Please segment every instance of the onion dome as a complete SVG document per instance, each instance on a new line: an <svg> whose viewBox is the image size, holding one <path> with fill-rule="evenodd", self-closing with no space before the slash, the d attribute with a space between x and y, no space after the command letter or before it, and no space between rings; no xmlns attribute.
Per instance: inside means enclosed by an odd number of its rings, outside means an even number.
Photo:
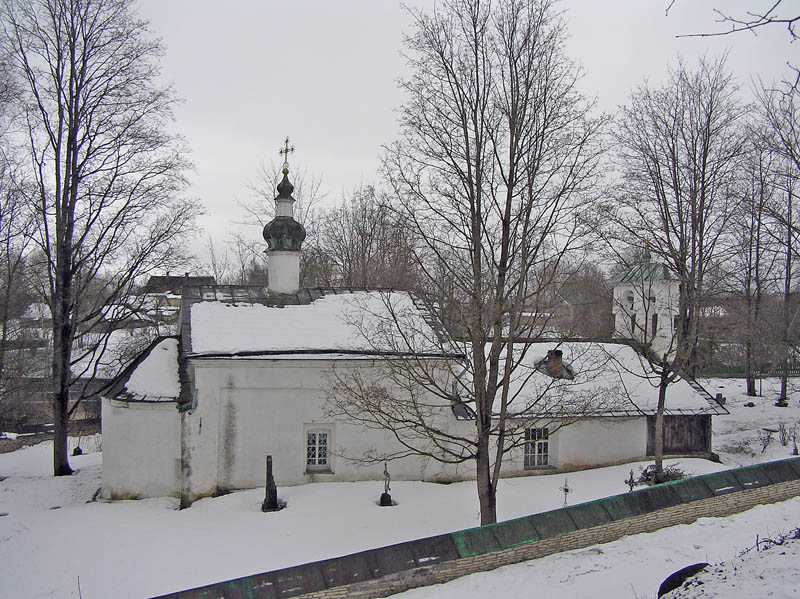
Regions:
<svg viewBox="0 0 800 599"><path fill-rule="evenodd" d="M306 236L306 232L303 226L290 216L280 216L275 218L264 227L263 236L268 245L268 250L300 251L302 243Z"/></svg>
<svg viewBox="0 0 800 599"><path fill-rule="evenodd" d="M294 189L288 178L288 168L283 169L283 178L277 187L279 195L275 198L278 216L264 226L263 236L268 245L268 251L300 251L302 243L306 237L306 231L302 224L296 221L291 214L291 206L295 200L291 195ZM280 209L285 205L289 207L287 211Z"/></svg>
<svg viewBox="0 0 800 599"><path fill-rule="evenodd" d="M277 190L279 194L275 200L287 198L294 201L294 199L291 194L292 194L294 190L294 186L290 182L288 178L288 168L284 167L283 171L283 178L277 186Z"/></svg>

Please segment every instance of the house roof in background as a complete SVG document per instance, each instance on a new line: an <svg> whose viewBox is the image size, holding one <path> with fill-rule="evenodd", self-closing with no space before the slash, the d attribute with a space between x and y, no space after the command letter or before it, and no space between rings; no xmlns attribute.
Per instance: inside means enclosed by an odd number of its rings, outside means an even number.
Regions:
<svg viewBox="0 0 800 599"><path fill-rule="evenodd" d="M26 309L24 314L22 315L22 319L27 320L35 321L48 320L52 318L51 310L48 304L40 302L32 302Z"/></svg>
<svg viewBox="0 0 800 599"><path fill-rule="evenodd" d="M671 271L666 264L659 262L651 262L647 256L644 261L627 269L620 273L611 277L608 282L612 284L629 283L640 283L646 281L679 280L677 275Z"/></svg>
<svg viewBox="0 0 800 599"><path fill-rule="evenodd" d="M143 294L166 293L180 294L182 288L186 285L215 285L216 282L213 276L190 276L187 272L183 276L165 275L154 275L150 277L142 291Z"/></svg>

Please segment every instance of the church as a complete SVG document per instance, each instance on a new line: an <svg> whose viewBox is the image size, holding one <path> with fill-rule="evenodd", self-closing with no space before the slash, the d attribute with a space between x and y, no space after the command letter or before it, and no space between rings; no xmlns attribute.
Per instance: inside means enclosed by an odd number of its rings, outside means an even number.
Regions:
<svg viewBox="0 0 800 599"><path fill-rule="evenodd" d="M665 264L652 260L649 248L645 248L641 263L623 271L609 280L613 287L612 311L615 321L615 337L635 340L650 347L657 354L661 356L672 351L676 330L675 321L678 311L680 280Z"/></svg>
<svg viewBox="0 0 800 599"><path fill-rule="evenodd" d="M175 496L185 508L198 498L265 485L265 457L270 454L278 486L330 481L382 480L384 463L359 456L393 456L404 451L396 433L333 414L327 407L337 376L354 375L369 381L387 361L409 357L431 365L443 388L453 388L452 397L432 393L422 399L442 431L467 437L475 433L474 412L457 390L469 388L464 344L441 342L445 334L424 303L406 291L299 287L299 266L305 230L293 217L293 190L286 163L277 190L275 218L263 228L269 262L269 288L199 284L182 286L178 335L158 338L115 379L102 401L103 461L102 497L111 499ZM617 343L562 342L554 340L528 343L512 393L524 407L510 413L521 442L505 456L502 474L513 476L562 471L645 459L652 451L652 419L658 398L645 364L630 345ZM711 455L711 416L726 411L694 381L682 380L671 387L667 418L694 421L694 437L667 442L666 454L707 456ZM474 462L445 463L429 455L409 455L390 461L392 479L446 482L474 478ZM538 399L526 406L525 397Z"/></svg>

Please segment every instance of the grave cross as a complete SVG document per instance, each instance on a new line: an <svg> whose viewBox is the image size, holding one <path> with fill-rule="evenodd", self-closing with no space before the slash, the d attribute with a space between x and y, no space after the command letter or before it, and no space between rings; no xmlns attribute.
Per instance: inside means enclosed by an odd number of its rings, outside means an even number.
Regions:
<svg viewBox="0 0 800 599"><path fill-rule="evenodd" d="M565 482L563 486L559 488L564 494L564 506L565 508L568 504L567 498L569 493L570 493L574 490L568 486L568 480L565 476Z"/></svg>
<svg viewBox="0 0 800 599"><path fill-rule="evenodd" d="M382 507L392 506L395 505L389 493L390 487L390 475L388 469L388 465L386 461L384 464L384 493L381 494L379 501L379 505Z"/></svg>
<svg viewBox="0 0 800 599"><path fill-rule="evenodd" d="M636 481L635 479L633 470L631 468L629 478L623 482L629 486L629 492L632 492L634 488L636 485Z"/></svg>

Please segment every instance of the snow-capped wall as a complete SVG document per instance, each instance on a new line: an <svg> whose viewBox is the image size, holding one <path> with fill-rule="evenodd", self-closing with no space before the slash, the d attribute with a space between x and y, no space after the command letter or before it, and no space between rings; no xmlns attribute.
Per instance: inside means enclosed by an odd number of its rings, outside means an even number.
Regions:
<svg viewBox="0 0 800 599"><path fill-rule="evenodd" d="M103 444L103 465L102 497L123 499L162 496L176 496L180 490L181 469L180 452L181 435L180 428L180 415L174 401L156 402L125 402L102 398L102 429L104 438L111 441Z"/></svg>

